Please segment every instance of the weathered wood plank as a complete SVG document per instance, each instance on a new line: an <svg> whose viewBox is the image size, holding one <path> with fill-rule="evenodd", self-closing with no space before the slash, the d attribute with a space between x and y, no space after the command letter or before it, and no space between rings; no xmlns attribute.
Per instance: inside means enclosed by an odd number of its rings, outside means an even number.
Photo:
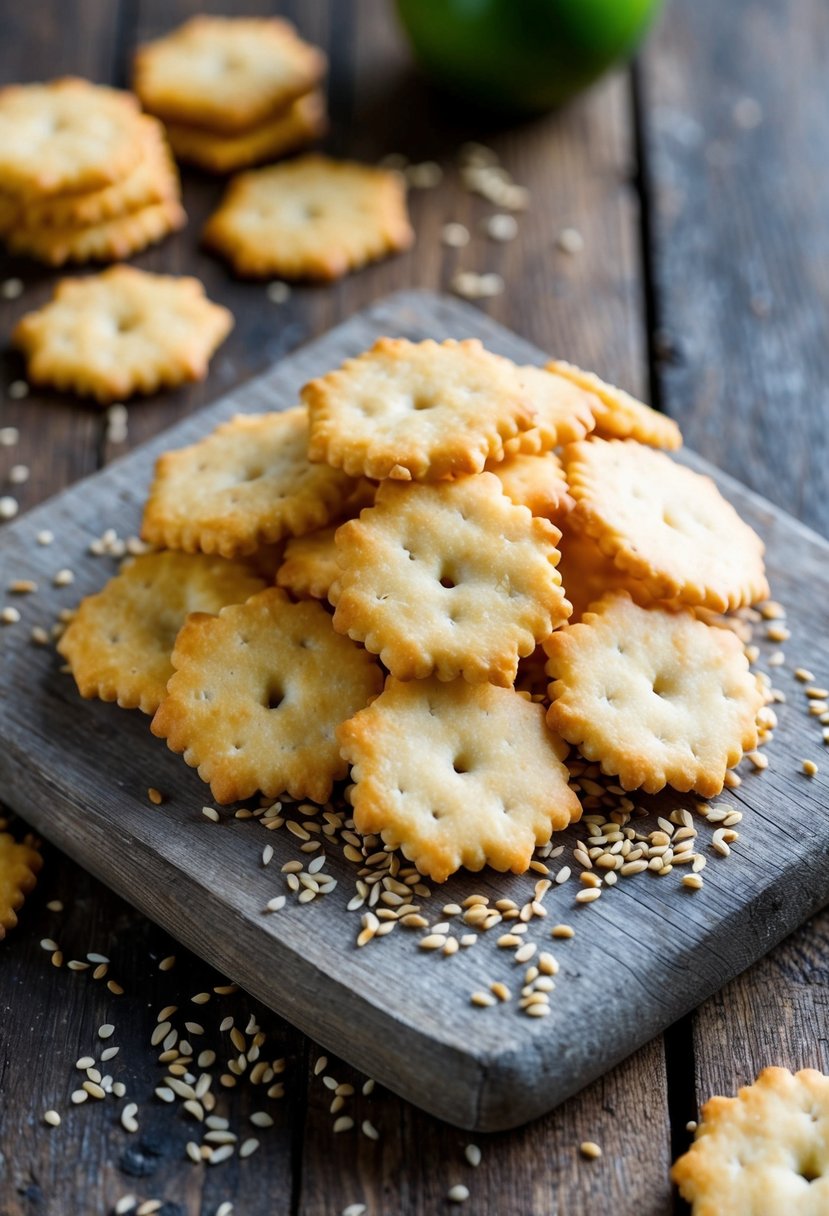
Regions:
<svg viewBox="0 0 829 1216"><path fill-rule="evenodd" d="M486 1129L505 1127L541 1112L601 1073L760 955L827 899L827 873L801 871L817 842L829 843L825 814L826 776L801 780L797 792L803 834L780 858L780 840L787 839L795 759L812 738L815 723L798 709L782 715L776 748L783 761L760 779L748 778L736 796L765 826L750 837L751 851L731 858L728 873L711 866L704 899L694 900L676 883L623 884L587 914L585 940L562 958L563 972L550 1022L534 1025L508 1008L482 1016L468 1005L468 995L494 966L513 972L509 962L483 964L473 950L448 960L423 959L417 985L410 981L415 942L397 933L363 953L349 948L354 935L337 907L340 896L264 919L260 913L273 883L255 872L261 834L236 820L214 829L198 814L203 798L197 779L148 735L144 721L100 704L79 705L69 683L57 680L46 654L24 662L5 631L4 679L27 693L9 698L2 714L8 749L1 763L12 801L20 800L35 823L158 920L324 1043L339 1046L355 1064L372 1067L383 1083L461 1125ZM461 304L411 292L366 313L282 362L273 374L181 425L162 444L181 443L238 408L286 407L307 375L365 347L376 333L480 335L491 348L519 359L539 359L541 353ZM88 530L109 502L120 532L134 528L155 449L153 444L7 531L11 561L27 551L30 530L60 511L62 546L77 571L77 592L100 584L101 566L84 552ZM818 636L826 585L826 544L783 514L726 480L724 489L767 539L770 569L783 599L790 603L792 627L829 658L829 641ZM483 874L452 879L435 901L461 900L474 889L524 900L528 881ZM161 834L143 796L150 781L170 794ZM563 887L550 894L550 916L572 917L572 894ZM276 864L294 854L286 836L271 832ZM329 863L347 899L348 867L335 856ZM113 849L108 843L114 822L130 847ZM634 964L628 953L632 923L639 943ZM94 757L82 745L92 730L98 742ZM694 804L672 795L659 805ZM66 598L66 592L42 597L45 605ZM288 990L276 978L287 971L293 978ZM118 791L117 812L110 802L113 782ZM814 588L810 596L797 595L802 584Z"/></svg>
<svg viewBox="0 0 829 1216"><path fill-rule="evenodd" d="M825 6L809 0L780 4L764 0L743 0L727 5L690 1L671 5L643 59L643 137L653 195L651 219L658 327L658 378L663 404L679 419L692 446L822 531L829 534L828 466L829 360L824 321L829 303L829 260L826 249L829 208L826 168L820 153L829 137L829 116L823 103L829 24ZM677 1128L713 1093L732 1094L768 1064L829 1068L825 1028L829 996L825 968L829 916L825 912L700 1008L693 1018L693 1052L686 1059L687 1082ZM799 631L785 645L787 673L778 678L791 701L802 706L802 694L789 672L799 664L812 669L825 686L829 665L816 657L813 635ZM799 797L803 780L790 764L779 780ZM819 848L805 864L805 878L826 863ZM805 754L821 763L825 754L817 741ZM791 596L809 595L807 579L792 587ZM814 627L825 637L827 621L825 605ZM799 815L795 815L788 831L799 833ZM790 850L787 838L780 838L781 856Z"/></svg>

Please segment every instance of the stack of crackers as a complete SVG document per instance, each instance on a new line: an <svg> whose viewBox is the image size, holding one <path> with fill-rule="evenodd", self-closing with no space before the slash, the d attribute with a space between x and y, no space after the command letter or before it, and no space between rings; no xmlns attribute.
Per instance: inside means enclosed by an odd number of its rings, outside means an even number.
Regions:
<svg viewBox="0 0 829 1216"><path fill-rule="evenodd" d="M199 15L172 32L140 48L135 58L134 89L147 111L163 120L176 157L219 174L273 159L311 143L327 129L325 101L320 85L327 65L323 53L300 38L291 24L279 18L230 18Z"/></svg>
<svg viewBox="0 0 829 1216"><path fill-rule="evenodd" d="M140 112L136 99L130 94L72 77L45 84L13 85L0 90L0 233L13 253L29 255L53 265L74 262L123 260L185 224L186 216L181 206L178 176L160 122Z"/></svg>
<svg viewBox="0 0 829 1216"><path fill-rule="evenodd" d="M459 867L526 871L534 850L582 812L565 763L572 746L626 789L720 792L729 769L755 744L763 695L729 615L768 595L761 542L708 480L666 454L682 442L677 425L612 386L566 363L522 368L471 341L415 342L384 338L365 353L305 386L301 405L282 413L238 416L198 443L160 457L144 515L142 537L159 550L136 558L97 595L86 599L59 644L82 693L153 713L152 729L208 781L217 802L287 794L324 802L350 770L354 828L400 850L425 874L440 882Z"/></svg>

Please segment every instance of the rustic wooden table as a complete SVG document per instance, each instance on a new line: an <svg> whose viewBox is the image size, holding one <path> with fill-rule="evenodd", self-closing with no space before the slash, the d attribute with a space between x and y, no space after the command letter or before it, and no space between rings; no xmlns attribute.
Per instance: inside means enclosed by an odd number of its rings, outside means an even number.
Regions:
<svg viewBox="0 0 829 1216"><path fill-rule="evenodd" d="M447 288L457 268L498 271L506 292L482 306L519 333L646 395L680 421L689 445L819 530L829 533L829 348L825 339L829 295L829 115L824 104L829 17L822 0L673 0L633 69L618 72L560 115L503 130L460 118L418 81L386 0L296 0L276 6L330 53L331 152L373 160L392 150L445 164L440 186L412 192L416 249L328 288L296 289L285 304L270 304L261 285L238 282L198 248L198 232L222 185L194 174L184 177L188 230L135 260L145 268L198 273L211 296L231 306L238 323L203 385L141 403L130 410L129 443L137 444L366 304L400 286ZM136 1099L150 1099L159 1072L149 1040L158 1010L222 981L67 859L47 848L41 883L3 947L0 975L0 1216L109 1213L124 1194L160 1201L164 1216L211 1216L225 1200L246 1216L331 1216L362 1202L370 1216L414 1216L446 1210L450 1185L469 1185L471 1211L526 1216L605 1209L617 1216L662 1216L682 1210L668 1183L669 1160L688 1141L685 1125L712 1092L731 1092L769 1062L829 1069L829 913L816 918L745 975L610 1074L546 1118L514 1133L476 1137L484 1159L475 1172L463 1160L469 1136L433 1120L384 1091L359 1099L359 1112L380 1130L380 1139L331 1132L330 1094L315 1074L316 1046L245 997L226 998L239 1023L253 1013L268 1036L267 1055L286 1057L286 1094L256 1156L208 1170L183 1157L188 1125L177 1109L143 1100L141 1132L128 1136L107 1102L68 1107L75 1060L95 1046L97 1026L111 1019L121 1051L112 1066ZM125 85L132 47L195 11L222 7L188 0L37 0L0 9L0 82L70 73ZM1 424L20 428L19 445L0 451L3 493L12 464L26 464L32 477L14 490L24 510L125 450L107 443L100 413L50 394L12 401L6 387L23 374L19 358L5 350L0 364ZM490 143L533 197L515 242L497 246L478 232L485 205L460 189L453 154L470 137ZM126 991L117 997L84 974L53 968L39 942L56 936L69 958L100 951ZM6 262L0 274L24 279L23 297L0 305L0 333L47 296L55 276L33 265ZM443 248L439 230L449 219L467 223L476 235L463 251ZM578 228L585 245L578 255L560 251L556 237L565 226ZM603 1145L600 1162L581 1160L576 1145L587 1137ZM359 1088L363 1079L332 1058L327 1072ZM44 1127L41 1113L54 1104L67 1112L59 1130ZM237 1116L250 1107L249 1091L229 1097ZM175 952L176 968L160 973L158 960ZM246 11L269 11L268 0L249 0Z"/></svg>

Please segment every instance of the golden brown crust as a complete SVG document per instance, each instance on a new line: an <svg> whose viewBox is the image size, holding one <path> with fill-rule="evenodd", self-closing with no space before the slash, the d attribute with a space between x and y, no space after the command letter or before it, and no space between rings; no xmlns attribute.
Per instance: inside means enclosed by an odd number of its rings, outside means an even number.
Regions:
<svg viewBox="0 0 829 1216"><path fill-rule="evenodd" d="M30 256L55 267L71 262L99 261L103 262L124 260L186 225L186 214L178 199L171 197L99 223L75 227L55 227L36 229L14 225L7 237L10 251L16 254Z"/></svg>
<svg viewBox="0 0 829 1216"><path fill-rule="evenodd" d="M504 493L517 505L526 506L534 515L546 518L559 525L575 504L568 492L568 485L560 459L553 451L546 451L536 455L527 454L519 452L507 455L503 461L492 463L491 470L501 482Z"/></svg>
<svg viewBox="0 0 829 1216"><path fill-rule="evenodd" d="M131 94L70 77L43 84L10 85L0 90L0 177L4 190L24 196L89 191L107 187L124 178L139 160L142 152L141 119L136 100Z"/></svg>
<svg viewBox="0 0 829 1216"><path fill-rule="evenodd" d="M238 275L330 281L381 257L409 248L415 236L407 215L404 183L398 174L371 166L309 154L283 163L244 173L233 179L218 210L210 217L203 233L205 244L227 258Z"/></svg>
<svg viewBox="0 0 829 1216"><path fill-rule="evenodd" d="M382 482L373 507L340 527L335 538L341 573L328 594L335 607L334 628L363 643L399 679L422 679L434 673L443 682L460 676L472 683L489 681L507 687L513 683L519 658L526 655L569 615L570 607L563 595L557 570L559 532L552 524L509 502L493 473L426 485Z"/></svg>
<svg viewBox="0 0 829 1216"><path fill-rule="evenodd" d="M507 454L519 453L538 454L562 445L579 441L594 429L595 421L596 398L573 382L544 368L526 365L517 367L518 374L535 414L535 420L532 428L507 441L504 446Z"/></svg>
<svg viewBox="0 0 829 1216"><path fill-rule="evenodd" d="M287 589L298 598L311 598L326 600L331 586L339 574L336 548L334 539L338 524L289 541L285 548L284 560L278 571L276 581L279 586Z"/></svg>
<svg viewBox="0 0 829 1216"><path fill-rule="evenodd" d="M0 835L0 942L5 937L6 931L17 925L17 911L24 902L25 895L35 887L38 874L42 866L42 858L31 837L27 837L23 842L17 842L11 834L3 831Z"/></svg>
<svg viewBox="0 0 829 1216"><path fill-rule="evenodd" d="M309 457L350 473L380 479L434 481L461 474L482 472L487 461L502 459L504 441L533 425L534 413L512 363L485 350L478 340L411 343L404 339L381 338L366 352L303 387L301 396L309 408L310 428Z"/></svg>
<svg viewBox="0 0 829 1216"><path fill-rule="evenodd" d="M594 438L565 448L563 461L575 507L567 519L572 527L591 536L605 555L630 577L645 584L653 599L676 599L691 605L703 605L721 613L769 597L764 567L762 542L722 496L713 481L673 461L669 456L631 440L603 440Z"/></svg>
<svg viewBox="0 0 829 1216"><path fill-rule="evenodd" d="M142 526L142 538L162 547L221 554L227 557L246 555L289 536L314 531L340 516L358 485L345 474L323 465L311 465L307 459L307 413L302 406L284 412L261 415L240 415L223 424L198 443L161 455L156 464L155 476L145 508Z"/></svg>
<svg viewBox="0 0 829 1216"><path fill-rule="evenodd" d="M268 160L272 160L299 149L321 137L328 127L324 94L314 91L296 100L286 108L256 126L236 134L222 134L183 124L167 123L167 134L176 158L214 173L223 174L238 171Z"/></svg>
<svg viewBox="0 0 829 1216"><path fill-rule="evenodd" d="M136 708L153 715L165 694L166 685L173 672L170 656L179 630L190 612L216 613L227 604L241 602L267 586L246 563L227 561L223 558L170 552L161 552L142 555L125 564L100 592L84 599L58 643L58 652L68 661L81 696L116 702L123 708Z"/></svg>
<svg viewBox="0 0 829 1216"><path fill-rule="evenodd" d="M389 676L382 695L340 727L337 733L344 757L353 765L351 797L357 831L380 834L388 847L399 848L424 874L441 883L461 866L478 871L485 865L522 874L528 868L534 849L547 842L553 832L580 818L581 803L569 786L565 744L545 727L543 709L514 691L483 684L473 686L460 679L446 684L435 679L401 682Z"/></svg>
<svg viewBox="0 0 829 1216"><path fill-rule="evenodd" d="M811 1068L793 1074L782 1067L768 1067L761 1072L753 1084L742 1087L735 1098L713 1097L704 1106L692 1146L673 1166L672 1177L683 1197L692 1205L692 1216L780 1216L797 1213L813 1216L829 1211L829 1077Z"/></svg>
<svg viewBox="0 0 829 1216"><path fill-rule="evenodd" d="M176 672L169 682L167 694L150 727L210 784L213 796L221 804L247 798L259 791L271 798L282 793L323 802L329 798L334 781L346 776L347 766L339 753L334 730L379 692L383 679L379 668L368 654L333 632L330 617L319 604L308 602L293 604L279 588L269 588L242 604L225 608L215 618L195 613L181 630L171 659Z"/></svg>
<svg viewBox="0 0 829 1216"><path fill-rule="evenodd" d="M24 316L17 324L11 340L27 356L27 374L32 382L95 397L102 403L205 377L212 354L233 326L232 313L207 299L202 284L194 278L157 275L128 266L117 266L95 275L59 280L52 300L41 308Z"/></svg>
<svg viewBox="0 0 829 1216"><path fill-rule="evenodd" d="M547 366L548 370L570 381L590 395L595 419L595 435L604 438L629 438L650 446L672 450L678 449L682 443L681 432L676 422L634 398L623 390L608 384L594 374L563 361L551 361Z"/></svg>
<svg viewBox="0 0 829 1216"><path fill-rule="evenodd" d="M642 789L651 794L669 785L682 792L693 790L708 798L721 792L725 775L757 742L756 717L764 699L738 639L731 631L705 625L688 610L637 606L625 590L610 593L582 617L581 623L559 630L544 642L550 677L548 723L589 760L600 763L603 772L617 777L624 789Z"/></svg>
<svg viewBox="0 0 829 1216"><path fill-rule="evenodd" d="M288 21L278 18L219 17L198 15L163 37L140 47L135 55L133 88L147 110L166 120L204 127L214 132L237 133L265 120L317 85L327 68L324 53L302 40Z"/></svg>

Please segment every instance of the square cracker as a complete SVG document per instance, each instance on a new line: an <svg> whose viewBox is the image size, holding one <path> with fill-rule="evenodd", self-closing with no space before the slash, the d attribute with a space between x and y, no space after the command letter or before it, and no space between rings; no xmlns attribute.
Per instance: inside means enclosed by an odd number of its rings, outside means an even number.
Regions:
<svg viewBox="0 0 829 1216"><path fill-rule="evenodd" d="M366 705L380 690L383 675L372 657L333 631L330 617L317 602L292 603L281 589L272 588L255 595L244 604L225 608L215 617L195 613L179 633L172 658L175 673L151 725L153 733L165 739L210 785L213 796L221 804L247 798L259 791L270 798L286 792L293 797L326 802L335 781L345 776L347 768L335 738L336 727Z"/></svg>
<svg viewBox="0 0 829 1216"><path fill-rule="evenodd" d="M641 789L653 794L667 786L713 798L722 791L725 775L757 741L756 716L764 701L758 682L750 672L741 641L729 630L706 625L689 610L637 606L625 590L608 594L575 624L558 631L544 642L550 686L549 725L627 789Z"/></svg>
<svg viewBox="0 0 829 1216"><path fill-rule="evenodd" d="M142 555L124 564L120 572L98 593L84 599L58 643L58 652L68 661L80 693L85 698L94 697L153 715L162 699L173 670L170 657L177 635L190 612L216 613L227 604L243 601L268 585L248 564L200 554L192 555L166 551Z"/></svg>
<svg viewBox="0 0 829 1216"><path fill-rule="evenodd" d="M405 187L401 176L386 169L309 154L293 160L238 175L232 181L217 211L210 217L203 233L205 243L228 259L238 275L330 281L379 258L408 248L415 238L406 209Z"/></svg>
<svg viewBox="0 0 829 1216"><path fill-rule="evenodd" d="M240 415L221 425L200 442L160 456L142 521L142 538L156 545L193 552L219 553L226 557L250 554L262 546L276 543L286 535L301 535L324 526L341 515L359 483L342 472L322 465L308 463L307 454L308 432L307 411L303 407L262 415Z"/></svg>
<svg viewBox="0 0 829 1216"><path fill-rule="evenodd" d="M300 39L291 23L279 18L218 17L198 15L163 37L137 49L134 66L134 88L146 109L166 120L202 126L214 132L237 133L265 120L314 87L325 73L326 59L321 51Z"/></svg>
<svg viewBox="0 0 829 1216"><path fill-rule="evenodd" d="M495 474L485 473L452 481L410 484L388 481L380 484L374 506L340 527L335 538L341 573L328 594L335 606L334 628L363 643L398 679L421 679L435 673L441 681L463 676L464 680L511 686L519 658L527 655L570 615L557 572L559 531L553 524L508 501Z"/></svg>
<svg viewBox="0 0 829 1216"><path fill-rule="evenodd" d="M473 687L461 679L446 684L434 679L402 682L390 676L381 696L337 730L343 756L352 764L350 799L358 832L380 834L388 847L399 848L422 872L440 883L461 866L477 871L487 864L498 870L522 873L528 868L534 849L548 841L552 833L579 819L582 804L569 785L565 743L545 726L543 709L512 690L486 684Z"/></svg>

